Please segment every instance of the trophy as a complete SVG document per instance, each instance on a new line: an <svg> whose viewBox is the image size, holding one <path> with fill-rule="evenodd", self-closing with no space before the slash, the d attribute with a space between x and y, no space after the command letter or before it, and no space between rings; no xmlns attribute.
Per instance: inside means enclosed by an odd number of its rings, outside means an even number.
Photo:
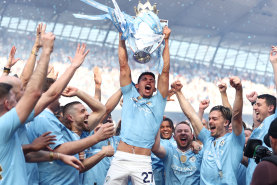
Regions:
<svg viewBox="0 0 277 185"><path fill-rule="evenodd" d="M80 18L90 20L97 20L110 19L113 23L117 30L122 33L122 39L127 41L127 44L133 53L133 57L136 62L144 64L149 62L151 59L154 60L155 65L159 72L161 72L163 67L162 52L162 48L164 47L164 43L163 26L168 24L168 20L160 20L157 15L158 14L157 5L156 3L152 6L148 0L145 4L142 4L140 0L135 10L136 16L131 16L121 11L118 5L115 0L112 0L115 8L111 8L97 2L93 0L80 0L107 13L103 15L93 15L73 14L76 18Z"/></svg>

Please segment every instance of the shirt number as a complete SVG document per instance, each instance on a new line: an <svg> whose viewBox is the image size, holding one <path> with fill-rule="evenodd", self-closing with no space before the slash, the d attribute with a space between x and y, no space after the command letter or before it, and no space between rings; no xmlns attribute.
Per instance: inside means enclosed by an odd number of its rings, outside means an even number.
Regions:
<svg viewBox="0 0 277 185"><path fill-rule="evenodd" d="M150 183L151 182L152 184L153 180L153 172L143 172L141 175L144 177L143 182L144 183Z"/></svg>

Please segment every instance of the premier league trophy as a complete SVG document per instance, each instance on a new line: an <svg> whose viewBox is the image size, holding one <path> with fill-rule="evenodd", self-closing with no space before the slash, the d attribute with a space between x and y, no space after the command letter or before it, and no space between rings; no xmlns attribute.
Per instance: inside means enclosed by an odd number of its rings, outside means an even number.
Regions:
<svg viewBox="0 0 277 185"><path fill-rule="evenodd" d="M163 26L168 24L168 20L160 20L157 15L158 11L155 3L153 7L148 0L144 5L139 1L138 5L135 9L136 16L134 17L129 15L125 13L120 10L118 5L115 0L112 0L115 8L111 8L97 2L93 0L80 0L107 13L103 15L94 15L72 14L77 18L85 19L90 20L97 20L110 19L113 23L117 30L122 33L122 39L127 41L127 45L129 46L133 53L133 57L136 62L144 64L149 62L149 61L153 60L156 69L161 73L163 66L163 61L161 56L164 47L164 43Z"/></svg>

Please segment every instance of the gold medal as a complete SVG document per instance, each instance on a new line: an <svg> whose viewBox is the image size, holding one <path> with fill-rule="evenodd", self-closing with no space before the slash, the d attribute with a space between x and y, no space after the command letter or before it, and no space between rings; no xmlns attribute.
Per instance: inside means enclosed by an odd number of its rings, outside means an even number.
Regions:
<svg viewBox="0 0 277 185"><path fill-rule="evenodd" d="M223 173L220 169L219 174L220 178L222 178L223 177Z"/></svg>
<svg viewBox="0 0 277 185"><path fill-rule="evenodd" d="M184 155L181 155L180 159L182 163L185 163L187 159L188 158Z"/></svg>

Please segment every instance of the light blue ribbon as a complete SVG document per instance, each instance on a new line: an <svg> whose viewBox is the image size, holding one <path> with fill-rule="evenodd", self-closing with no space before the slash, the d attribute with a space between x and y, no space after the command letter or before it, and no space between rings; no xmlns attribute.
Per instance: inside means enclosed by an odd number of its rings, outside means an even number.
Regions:
<svg viewBox="0 0 277 185"><path fill-rule="evenodd" d="M131 48L135 51L137 50L136 46L135 37L136 31L139 27L142 22L146 23L154 32L157 36L162 34L162 27L159 19L157 15L150 11L139 16L134 19L133 17L125 13L120 10L118 5L115 0L112 0L115 8L114 9L102 4L97 2L93 0L80 0L83 2L107 13L102 15L91 15L73 14L74 17L89 20L103 20L107 19L111 20L118 31L122 33L122 39L127 41ZM164 46L164 40L160 47L155 51L151 54L151 61L155 63L153 68L161 73L163 68L163 60L161 54L163 50ZM155 49L155 44L157 44L156 40L147 39L150 36L144 38L144 42L147 46L149 45L153 45Z"/></svg>

